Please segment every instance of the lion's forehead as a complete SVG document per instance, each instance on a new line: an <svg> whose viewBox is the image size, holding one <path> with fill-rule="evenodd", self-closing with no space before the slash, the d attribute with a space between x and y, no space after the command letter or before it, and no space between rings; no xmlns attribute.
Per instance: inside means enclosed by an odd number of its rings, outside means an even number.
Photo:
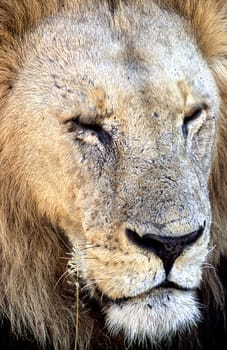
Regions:
<svg viewBox="0 0 227 350"><path fill-rule="evenodd" d="M212 103L217 93L215 83L207 66L196 46L192 37L187 32L187 24L177 15L159 11L156 6L154 11L131 21L130 28L126 30L120 20L116 23L105 19L105 13L96 14L90 13L81 20L69 17L57 17L48 21L39 27L38 31L30 36L29 41L35 41L37 47L28 56L24 65L26 73L23 84L27 81L31 99L38 90L39 103L62 105L62 101L55 86L75 92L85 89L89 90L91 86L101 86L110 99L113 106L126 105L125 101L138 105L138 100L132 100L133 96L139 96L139 92L146 93L146 100L150 103L150 98L155 97L158 104L178 103L180 99L178 85L179 81L186 81L190 87L203 96L209 97ZM133 10L127 15L135 16ZM72 104L72 97L69 103Z"/></svg>

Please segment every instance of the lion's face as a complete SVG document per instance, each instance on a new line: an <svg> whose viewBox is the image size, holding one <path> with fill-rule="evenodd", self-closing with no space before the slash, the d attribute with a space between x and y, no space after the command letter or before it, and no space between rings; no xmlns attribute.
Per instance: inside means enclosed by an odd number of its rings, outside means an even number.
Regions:
<svg viewBox="0 0 227 350"><path fill-rule="evenodd" d="M28 37L25 45L33 49L26 59L8 103L8 114L13 116L12 127L16 150L15 161L32 192L40 214L48 217L53 226L60 226L73 243L75 254L72 261L79 271L79 277L83 286L91 296L99 301L109 330L114 333L123 332L129 340L148 338L155 342L183 327L189 326L198 320L199 314L195 291L200 285L202 277L202 266L208 253L209 231L211 219L207 185L210 170L218 104L217 90L211 74L196 45L187 33L186 26L177 16L160 11L157 7L152 7L149 12L139 16L136 10L124 8L114 24L103 12L88 14L79 21L60 18L50 20ZM18 116L10 103L11 99L17 102Z"/></svg>

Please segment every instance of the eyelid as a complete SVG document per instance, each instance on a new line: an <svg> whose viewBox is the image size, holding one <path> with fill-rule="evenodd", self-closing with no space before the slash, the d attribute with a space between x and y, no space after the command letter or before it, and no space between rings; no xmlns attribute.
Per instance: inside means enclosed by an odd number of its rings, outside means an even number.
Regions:
<svg viewBox="0 0 227 350"><path fill-rule="evenodd" d="M91 123L81 122L79 116L75 117L70 119L71 120L66 121L66 123L70 123L71 121L70 127L68 130L69 132L73 132L77 130L83 132L90 132L96 134L97 137L102 144L106 146L110 144L111 142L111 136L107 131L103 129L102 125L94 121Z"/></svg>
<svg viewBox="0 0 227 350"><path fill-rule="evenodd" d="M209 106L206 102L202 102L204 103L197 104L189 109L189 110L185 112L184 118L184 122L192 121L198 118L204 111L207 112L209 108Z"/></svg>
<svg viewBox="0 0 227 350"><path fill-rule="evenodd" d="M65 122L65 124L69 124L70 126L68 130L70 132L72 132L79 129L84 130L96 131L97 128L97 130L102 127L99 124L95 123L88 122L88 123L80 121L80 120L79 116L75 117L74 117L69 120Z"/></svg>
<svg viewBox="0 0 227 350"><path fill-rule="evenodd" d="M105 116L99 115L100 114L95 115L83 114L77 114L73 116L72 116L63 122L65 124L72 122L74 122L83 125L94 125L101 124ZM108 114L107 117L109 116Z"/></svg>
<svg viewBox="0 0 227 350"><path fill-rule="evenodd" d="M199 104L197 104L191 108L186 112L185 112L182 126L182 130L184 138L187 139L189 131L189 126L193 121L201 119L203 120L205 118L201 118L202 116L203 115L208 112L209 108L209 104L205 102Z"/></svg>
<svg viewBox="0 0 227 350"><path fill-rule="evenodd" d="M71 117L63 122L65 124L67 124L71 122L74 122L78 124L92 124L92 120L91 122L90 119L82 118L85 119L85 122L82 122L81 119L81 115L79 114L80 115L76 115Z"/></svg>

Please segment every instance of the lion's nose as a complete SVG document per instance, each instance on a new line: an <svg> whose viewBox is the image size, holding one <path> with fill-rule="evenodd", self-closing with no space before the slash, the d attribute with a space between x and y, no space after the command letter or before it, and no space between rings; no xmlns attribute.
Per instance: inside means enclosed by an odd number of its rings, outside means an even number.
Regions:
<svg viewBox="0 0 227 350"><path fill-rule="evenodd" d="M141 236L134 231L130 230L131 229L126 229L126 234L129 240L141 248L150 250L154 252L163 262L164 268L167 274L168 274L178 256L182 253L183 249L192 244L201 237L205 227L205 223L204 226L200 226L199 229L188 234L180 236L164 236L152 234L145 234Z"/></svg>

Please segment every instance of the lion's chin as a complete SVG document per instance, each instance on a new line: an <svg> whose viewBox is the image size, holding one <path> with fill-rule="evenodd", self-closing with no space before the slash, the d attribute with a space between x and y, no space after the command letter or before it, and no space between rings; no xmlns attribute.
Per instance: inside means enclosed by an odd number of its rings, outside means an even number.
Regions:
<svg viewBox="0 0 227 350"><path fill-rule="evenodd" d="M155 344L172 337L177 332L182 332L196 324L200 318L200 311L193 291L165 290L159 290L159 292L154 295L150 295L140 300L132 301L118 304L114 303L109 307L106 313L106 324L110 333L116 336L119 332L123 333L129 344L136 342L142 344L148 342Z"/></svg>

